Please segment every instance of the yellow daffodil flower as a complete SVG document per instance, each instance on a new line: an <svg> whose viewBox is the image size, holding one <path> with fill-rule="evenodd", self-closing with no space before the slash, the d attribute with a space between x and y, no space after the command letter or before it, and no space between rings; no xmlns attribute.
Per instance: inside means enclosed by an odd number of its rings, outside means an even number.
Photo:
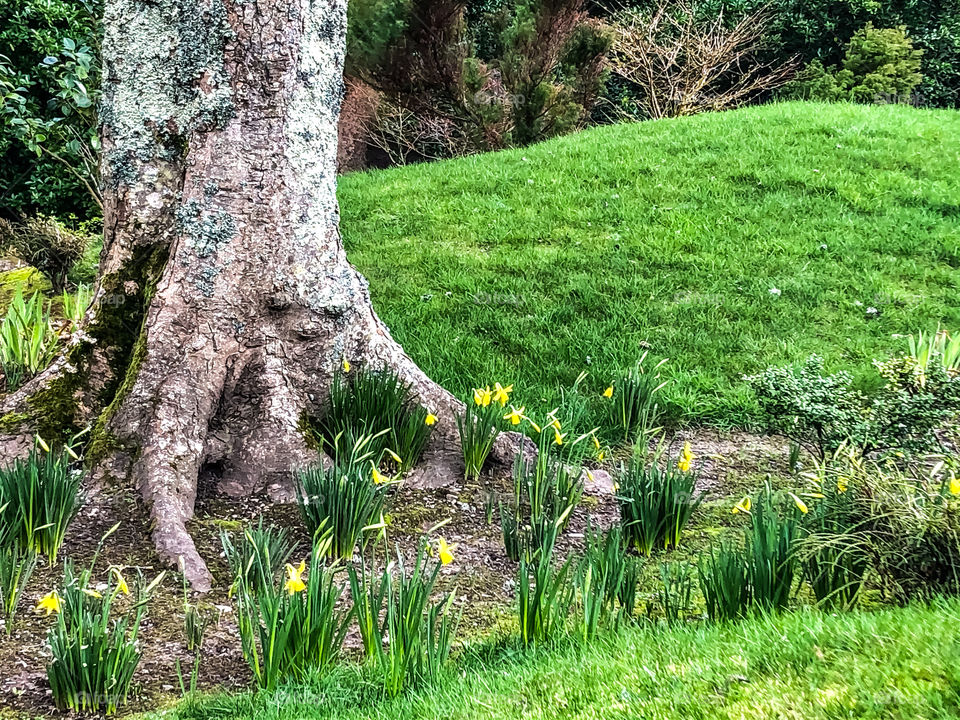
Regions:
<svg viewBox="0 0 960 720"><path fill-rule="evenodd" d="M599 451L601 448L599 441L596 435L591 435L591 438L595 449Z"/></svg>
<svg viewBox="0 0 960 720"><path fill-rule="evenodd" d="M478 406L486 407L490 405L493 396L488 386L484 388L480 388L474 389L473 395L475 404Z"/></svg>
<svg viewBox="0 0 960 720"><path fill-rule="evenodd" d="M792 493L789 493L790 496L794 501L797 507L801 512L803 514L807 514L809 511L807 506L799 497Z"/></svg>
<svg viewBox="0 0 960 720"><path fill-rule="evenodd" d="M45 611L46 616L48 616L52 613L59 613L62 605L59 595L56 591L51 591L40 600L35 609L36 612Z"/></svg>
<svg viewBox="0 0 960 720"><path fill-rule="evenodd" d="M837 489L839 493L845 493L848 488L848 480L845 476L840 476L837 481Z"/></svg>
<svg viewBox="0 0 960 720"><path fill-rule="evenodd" d="M349 373L351 368L351 365L349 361L344 357L342 360L342 369L344 373Z"/></svg>
<svg viewBox="0 0 960 720"><path fill-rule="evenodd" d="M432 413L428 413L425 419L425 424L430 427L436 423L438 418Z"/></svg>
<svg viewBox="0 0 960 720"><path fill-rule="evenodd" d="M542 432L542 430L540 426L536 424L533 420L532 420L528 418L527 419L530 424L535 430L538 433Z"/></svg>
<svg viewBox="0 0 960 720"><path fill-rule="evenodd" d="M503 406L505 406L509 399L509 395L513 390L513 385L510 385L504 388L498 381L494 387L493 401L498 402Z"/></svg>
<svg viewBox="0 0 960 720"><path fill-rule="evenodd" d="M374 483L378 485L389 481L389 478L380 473L377 467L371 461L372 471L372 478Z"/></svg>
<svg viewBox="0 0 960 720"><path fill-rule="evenodd" d="M602 394L603 397L608 399L612 398L614 387L611 385L604 390Z"/></svg>
<svg viewBox="0 0 960 720"><path fill-rule="evenodd" d="M95 590L87 588L82 588L82 592L87 595L94 598L99 599L103 597L101 593Z"/></svg>
<svg viewBox="0 0 960 720"><path fill-rule="evenodd" d="M452 552L457 546L458 544L448 545L445 538L441 537L438 539L437 550L437 554L442 564L443 565L447 565L454 561L454 557Z"/></svg>
<svg viewBox="0 0 960 720"><path fill-rule="evenodd" d="M688 472L690 470L693 459L694 459L689 442L685 442L679 459L677 465L678 469L684 472Z"/></svg>
<svg viewBox="0 0 960 720"><path fill-rule="evenodd" d="M740 512L749 513L751 508L751 502L750 497L746 496L732 509L732 513L736 514Z"/></svg>
<svg viewBox="0 0 960 720"><path fill-rule="evenodd" d="M953 495L960 495L960 477L952 476L949 482L949 492Z"/></svg>
<svg viewBox="0 0 960 720"><path fill-rule="evenodd" d="M49 453L50 449L48 445L40 435L36 435L36 440L39 445L44 451Z"/></svg>
<svg viewBox="0 0 960 720"><path fill-rule="evenodd" d="M513 426L520 424L520 423L524 417L525 406L518 409L515 406L511 405L511 412L503 416L503 419L509 420Z"/></svg>
<svg viewBox="0 0 960 720"><path fill-rule="evenodd" d="M301 561L298 567L295 568L293 565L288 563L286 566L287 579L284 586L287 592L291 596L306 589L306 586L302 578L302 574L304 573L306 568L305 561Z"/></svg>
<svg viewBox="0 0 960 720"><path fill-rule="evenodd" d="M585 469L585 472L589 480L592 482L594 481L594 477L590 469Z"/></svg>
<svg viewBox="0 0 960 720"><path fill-rule="evenodd" d="M597 460L598 462L602 462L604 460L605 456L605 451L601 450L597 455Z"/></svg>
<svg viewBox="0 0 960 720"><path fill-rule="evenodd" d="M402 460L395 452L388 448L387 447L386 451L390 456L393 461L399 465L402 464Z"/></svg>
<svg viewBox="0 0 960 720"><path fill-rule="evenodd" d="M127 584L121 573L119 568L114 566L110 570L117 580L117 591L118 591L125 595L129 595L129 589Z"/></svg>
<svg viewBox="0 0 960 720"><path fill-rule="evenodd" d="M562 445L564 440L567 435L566 433L562 434L554 426L554 434L555 436L554 441L556 445Z"/></svg>

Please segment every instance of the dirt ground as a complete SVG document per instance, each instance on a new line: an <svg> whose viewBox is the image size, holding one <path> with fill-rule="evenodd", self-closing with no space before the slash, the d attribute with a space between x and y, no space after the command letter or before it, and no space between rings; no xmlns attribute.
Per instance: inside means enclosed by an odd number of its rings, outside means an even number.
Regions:
<svg viewBox="0 0 960 720"><path fill-rule="evenodd" d="M450 520L439 533L456 546L454 563L442 569L441 590L455 589L463 613L458 638L476 636L510 620L516 566L504 554L498 519L487 525L485 507L490 492L510 494L510 480L505 476L485 477L473 484L459 480L440 490L423 491L400 485L389 503L389 543L398 543L406 555L414 552L419 534L442 520ZM299 543L296 556L306 556L310 542L295 505L273 505L263 496L238 501L215 494L212 481L201 484L192 533L216 580L213 592L192 599L216 618L204 640L199 688L243 689L249 687L250 673L242 656L232 602L228 594L229 573L220 542L221 531L234 531L261 516L293 532ZM12 635L0 634L0 716L40 717L61 716L53 704L44 669L50 658L45 635L55 619L32 611L38 600L61 583L62 565L37 567L25 593ZM103 534L120 519L120 528L106 541L94 575L105 582L109 564L123 565L128 579L140 573L149 581L161 570L150 539L147 517L135 494L125 493L108 497L89 498L70 527L62 553L80 567L88 565ZM187 651L183 626L183 588L178 574L168 571L152 602L140 634L142 659L135 675L133 692L123 713L141 712L176 701L180 693L176 664L178 660L188 681L194 655ZM726 502L727 496L737 495L750 480L768 473L787 474L787 443L784 439L704 430L679 432L669 441L674 452L687 440L691 442L702 487L709 502ZM619 516L609 474L596 471L559 547L561 556L580 548L587 521L606 528ZM348 637L348 654L357 654L358 637Z"/></svg>

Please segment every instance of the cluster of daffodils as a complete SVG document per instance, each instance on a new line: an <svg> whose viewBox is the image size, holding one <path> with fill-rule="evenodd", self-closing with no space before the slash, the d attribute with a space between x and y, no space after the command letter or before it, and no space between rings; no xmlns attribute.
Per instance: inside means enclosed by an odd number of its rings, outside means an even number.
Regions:
<svg viewBox="0 0 960 720"><path fill-rule="evenodd" d="M731 509L732 514L737 514L742 513L747 514L751 514L752 504L749 496L745 496ZM804 515L808 514L809 510L808 506L799 496L792 492L787 492L788 496L792 499L797 509ZM819 493L810 493L807 497L820 498L825 497Z"/></svg>
<svg viewBox="0 0 960 720"><path fill-rule="evenodd" d="M500 407L504 407L507 403L513 390L513 385L504 386L497 382L494 386L493 390L488 386L481 388L475 388L473 391L473 397L475 405L479 407L488 407L495 403L500 405Z"/></svg>
<svg viewBox="0 0 960 720"><path fill-rule="evenodd" d="M45 595L37 604L34 610L38 613L44 613L46 617L56 613L60 613L63 607L63 600L57 591L53 590ZM109 573L115 582L113 596L130 594L129 586L122 574L122 568L118 566L110 566ZM83 587L81 591L86 595L98 599L103 599L103 594L95 589Z"/></svg>

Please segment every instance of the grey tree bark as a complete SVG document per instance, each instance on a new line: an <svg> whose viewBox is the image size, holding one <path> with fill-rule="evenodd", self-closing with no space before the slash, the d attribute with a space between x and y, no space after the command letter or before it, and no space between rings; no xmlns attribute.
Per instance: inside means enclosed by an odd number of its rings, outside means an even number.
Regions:
<svg viewBox="0 0 960 720"><path fill-rule="evenodd" d="M346 0L106 0L102 121L105 245L95 297L82 328L52 368L1 403L0 447L9 455L26 447L26 434L48 422L71 426L95 425L90 452L95 477L105 482L134 482L149 507L158 551L171 564L181 560L195 589L208 589L212 579L185 526L194 509L198 474L207 463L222 467L221 491L234 494L281 490L291 468L316 460L300 431L302 417L318 412L342 360L396 370L440 419L420 472L422 482L457 477L455 414L461 411L460 402L430 380L402 350L372 309L366 282L347 261L339 234L335 182L337 131L346 25Z"/></svg>

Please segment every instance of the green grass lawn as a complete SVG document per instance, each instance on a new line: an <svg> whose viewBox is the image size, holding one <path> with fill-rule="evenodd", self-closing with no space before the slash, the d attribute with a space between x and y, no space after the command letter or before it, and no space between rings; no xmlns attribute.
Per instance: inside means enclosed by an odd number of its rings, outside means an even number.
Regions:
<svg viewBox="0 0 960 720"><path fill-rule="evenodd" d="M383 700L367 674L356 667L341 667L314 683L287 687L274 694L221 696L182 705L175 714L181 720L273 719L459 719L498 720L568 718L746 719L923 718L928 720L960 717L960 604L954 601L934 605L832 615L811 611L756 619L726 626L695 625L671 629L639 628L604 637L586 646L571 641L558 648L528 653L505 646L487 646L475 652L434 685L393 700Z"/></svg>
<svg viewBox="0 0 960 720"><path fill-rule="evenodd" d="M677 383L669 390L675 420L747 426L755 419L755 402L740 376L820 353L831 371L848 367L862 380L871 376L870 361L905 348L901 335L942 325L960 331L960 113L946 110L791 103L672 120L598 128L525 149L343 177L339 186L348 255L370 279L375 305L401 343L432 376L464 397L472 386L497 380L515 382L523 403L553 403L584 369L597 392L648 348L653 359L667 358Z"/></svg>

